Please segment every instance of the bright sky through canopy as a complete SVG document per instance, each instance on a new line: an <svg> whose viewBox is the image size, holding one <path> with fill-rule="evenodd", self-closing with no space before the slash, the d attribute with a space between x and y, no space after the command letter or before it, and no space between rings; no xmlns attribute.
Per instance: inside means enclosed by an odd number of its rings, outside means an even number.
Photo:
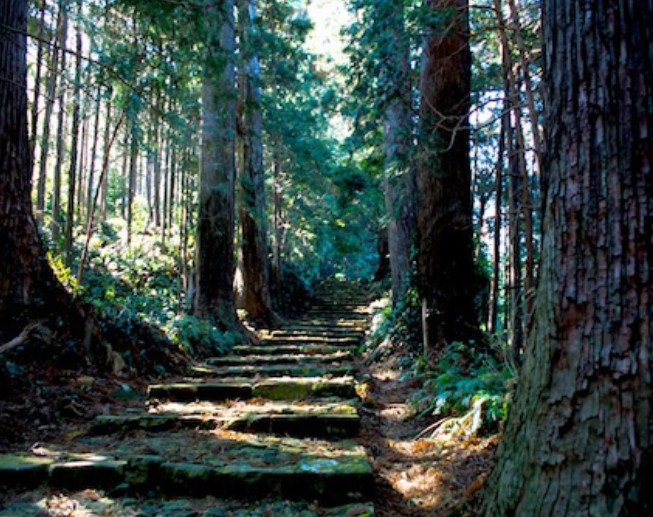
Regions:
<svg viewBox="0 0 653 517"><path fill-rule="evenodd" d="M327 60L332 59L335 64L341 64L345 62L344 47L344 41L340 33L342 27L351 23L352 19L352 14L347 10L347 0L309 0L307 7L308 14L315 26L314 30L310 35L308 39L308 48L316 54L320 55Z"/></svg>

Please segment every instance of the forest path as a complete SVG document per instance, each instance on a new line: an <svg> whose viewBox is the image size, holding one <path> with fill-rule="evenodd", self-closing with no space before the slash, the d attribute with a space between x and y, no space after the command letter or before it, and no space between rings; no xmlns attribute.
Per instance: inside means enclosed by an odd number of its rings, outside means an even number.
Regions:
<svg viewBox="0 0 653 517"><path fill-rule="evenodd" d="M364 449L354 441L360 429L356 389L354 356L368 326L368 297L354 285L332 281L318 286L315 303L303 318L286 322L281 329L261 332L260 344L234 347L230 355L212 358L193 366L187 377L148 387L147 408L122 410L115 408L95 419L87 432L58 443L40 445L29 454L0 456L0 486L14 490L41 488L67 491L102 490L113 499L101 510L103 515L372 515L373 474ZM35 504L18 499L4 515L37 515ZM178 508L178 498L193 498ZM91 507L103 498L84 502ZM146 502L151 513L142 509Z"/></svg>

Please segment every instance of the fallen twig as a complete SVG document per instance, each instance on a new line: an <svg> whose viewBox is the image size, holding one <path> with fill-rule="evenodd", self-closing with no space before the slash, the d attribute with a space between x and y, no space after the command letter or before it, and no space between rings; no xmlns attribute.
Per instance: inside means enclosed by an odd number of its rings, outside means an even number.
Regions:
<svg viewBox="0 0 653 517"><path fill-rule="evenodd" d="M26 326L23 330L18 336L1 346L0 347L0 354L6 352L23 344L27 340L29 336L42 322L35 322L37 323L32 323Z"/></svg>

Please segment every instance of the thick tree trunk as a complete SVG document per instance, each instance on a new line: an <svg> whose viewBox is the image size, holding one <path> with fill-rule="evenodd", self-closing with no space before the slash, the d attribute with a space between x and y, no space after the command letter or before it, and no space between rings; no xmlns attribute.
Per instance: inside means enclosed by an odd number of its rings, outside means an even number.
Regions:
<svg viewBox="0 0 653 517"><path fill-rule="evenodd" d="M76 324L80 324L80 315L73 310L69 295L57 281L47 261L32 210L30 191L30 163L27 121L26 59L27 6L25 0L6 0L0 4L0 18L8 28L0 39L0 106L0 244L0 338L0 342L16 336L28 322L36 320L51 320L53 325L63 323L55 320L63 316L64 323L70 323L71 318L78 317Z"/></svg>
<svg viewBox="0 0 653 517"><path fill-rule="evenodd" d="M257 51L255 19L256 13L256 0L239 0L238 4L239 14L241 51L242 55L240 79L242 113L242 157L241 164L239 220L241 231L242 268L244 285L242 303L252 321L266 327L274 326L278 320L272 309L269 282L269 268L266 221L262 126L261 98L259 85L260 79L260 69Z"/></svg>
<svg viewBox="0 0 653 517"><path fill-rule="evenodd" d="M236 100L234 54L235 45L234 24L234 0L226 0L218 6L211 0L205 0L204 16L207 33L207 59L202 88L202 146L196 265L197 289L194 308L196 315L212 322L222 329L232 329L238 326L233 293L234 269L234 225Z"/></svg>
<svg viewBox="0 0 653 517"><path fill-rule="evenodd" d="M428 3L438 17L438 24L427 37L423 56L421 86L421 144L418 172L418 272L423 311L426 354L431 355L438 352L446 343L479 339L478 320L474 304L475 278L473 259L471 184L469 154L469 120L471 77L471 57L469 45L469 26L467 0L433 0Z"/></svg>
<svg viewBox="0 0 653 517"><path fill-rule="evenodd" d="M387 54L384 64L384 79L388 101L385 111L383 131L383 146L385 154L384 190L389 252L392 280L392 301L395 306L402 297L411 260L411 242L416 228L416 181L414 168L411 162L411 155L413 136L412 91L409 57L409 40L404 28L403 1L394 0L385 13L386 28L392 43L386 50Z"/></svg>
<svg viewBox="0 0 653 517"><path fill-rule="evenodd" d="M547 149L543 170L548 187L539 282L534 317L514 404L498 454L498 462L485 491L485 515L602 515L649 515L653 511L651 471L653 454L653 395L651 387L653 347L653 274L653 176L650 169L653 144L653 25L653 2L546 0L543 4L545 53L545 125Z"/></svg>

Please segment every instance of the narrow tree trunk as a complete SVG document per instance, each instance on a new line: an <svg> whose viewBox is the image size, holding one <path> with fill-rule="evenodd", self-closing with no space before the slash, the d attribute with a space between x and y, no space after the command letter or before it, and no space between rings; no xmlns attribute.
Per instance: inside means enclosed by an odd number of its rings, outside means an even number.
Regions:
<svg viewBox="0 0 653 517"><path fill-rule="evenodd" d="M56 159L54 171L53 197L52 220L52 238L58 250L61 248L59 241L63 220L61 212L62 208L61 198L62 182L62 172L65 150L66 128L65 120L66 108L66 85L62 83L59 87L58 104L59 108L57 126L57 140ZM65 69L66 63L66 54L65 49L62 49L61 64L63 69Z"/></svg>
<svg viewBox="0 0 653 517"><path fill-rule="evenodd" d="M115 140L115 131L112 132L113 123L112 116L112 91L110 87L107 98L106 114L103 139L103 160L102 179L99 185L101 189L100 192L100 220L106 221L108 214L108 200L109 182L110 182L108 165L110 157L111 149ZM116 123L116 127L120 127L124 114L120 114L119 122ZM107 164L107 169L104 171L104 164Z"/></svg>
<svg viewBox="0 0 653 517"><path fill-rule="evenodd" d="M377 235L377 251L379 259L376 271L372 281L379 282L387 278L387 277L390 272L390 268L388 235L388 231L385 227L378 230Z"/></svg>
<svg viewBox="0 0 653 517"><path fill-rule="evenodd" d="M499 319L498 314L500 290L501 239L503 208L503 173L506 142L506 136L510 122L508 99L504 99L504 105L501 123L497 160L495 171L495 213L493 237L492 277L491 281L489 307L488 326L488 332L491 334L497 332Z"/></svg>
<svg viewBox="0 0 653 517"><path fill-rule="evenodd" d="M548 189L543 226L543 244L534 320L512 409L498 453L498 461L485 493L484 515L599 515L603 516L648 515L653 511L651 467L653 455L653 363L653 277L650 270L653 263L653 176L650 169L653 145L653 63L650 50L653 46L653 2L547 0L543 2L546 156L544 172Z"/></svg>
<svg viewBox="0 0 653 517"><path fill-rule="evenodd" d="M282 197L281 174L280 158L275 154L273 158L273 177L274 187L273 206L274 236L273 261L273 269L275 277L275 284L278 290L281 285L282 271L282 227Z"/></svg>
<svg viewBox="0 0 653 517"><path fill-rule="evenodd" d="M138 161L138 128L136 120L132 120L131 124L130 139L130 157L129 162L128 185L127 219L127 242L129 246L132 241L134 198L136 190L136 185Z"/></svg>
<svg viewBox="0 0 653 517"><path fill-rule="evenodd" d="M76 177L77 163L79 148L78 142L79 138L80 120L81 86L81 60L82 44L81 21L78 20L76 30L76 54L74 93L72 120L71 156L70 160L68 178L68 192L64 247L65 261L69 268L72 264L72 256L74 221L76 197ZM77 0L78 14L81 14L81 0Z"/></svg>
<svg viewBox="0 0 653 517"><path fill-rule="evenodd" d="M45 17L47 5L46 0L41 0L39 4L39 25L37 46L36 69L34 84L34 94L31 113L30 136L30 170L33 170L34 164L36 143L38 134L38 124L41 89L41 79L43 64L43 59L44 49L46 45L44 41L45 27ZM58 52L53 48L52 53ZM30 173L30 178L33 176L31 171Z"/></svg>
<svg viewBox="0 0 653 517"><path fill-rule="evenodd" d="M241 243L244 287L242 301L250 319L259 325L269 327L274 325L278 320L272 309L269 282L269 268L266 221L263 149L263 130L260 93L260 68L258 59L255 22L256 10L256 0L239 0L238 6L241 31L240 35L242 62L239 76L241 93L242 113L242 148L239 219L242 237Z"/></svg>
<svg viewBox="0 0 653 517"><path fill-rule="evenodd" d="M93 138L89 170L86 198L86 204L88 208L87 215L87 222L95 215L90 213L90 208L92 201L94 191L95 177L95 167L97 156L97 151L99 139L99 126L101 106L101 86L98 86L97 91L97 96L94 117L94 127Z"/></svg>
<svg viewBox="0 0 653 517"><path fill-rule="evenodd" d="M469 156L469 120L471 77L471 57L469 45L469 28L468 5L466 0L430 0L429 5L439 17L438 26L428 35L423 54L421 86L421 144L418 175L419 212L418 219L418 270L423 309L426 355L436 355L448 342L480 339L477 314L474 304L475 276L473 261L471 175Z"/></svg>
<svg viewBox="0 0 653 517"><path fill-rule="evenodd" d="M47 165L50 142L50 123L53 110L57 87L57 81L61 73L65 70L64 66L59 66L59 52L56 47L51 50L50 67L48 74L46 90L46 101L42 137L41 135L39 170L37 185L37 194L36 211L37 217L42 217L45 206L45 195L47 176ZM67 36L67 23L68 17L67 8L64 1L60 0L59 5L59 11L57 19L57 28L55 40L57 47L61 48L62 59L65 63L65 44Z"/></svg>

